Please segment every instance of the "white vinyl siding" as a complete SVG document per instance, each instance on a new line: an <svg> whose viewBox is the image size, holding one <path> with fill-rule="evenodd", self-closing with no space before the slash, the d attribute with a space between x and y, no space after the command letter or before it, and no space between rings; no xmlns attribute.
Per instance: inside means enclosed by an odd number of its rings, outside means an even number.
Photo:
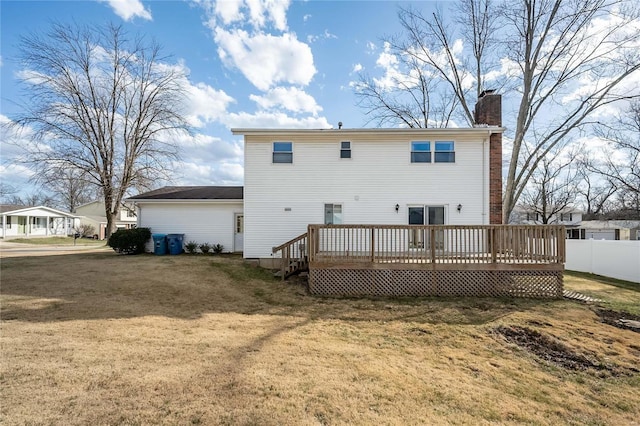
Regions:
<svg viewBox="0 0 640 426"><path fill-rule="evenodd" d="M150 228L152 233L169 234L173 233L184 234L184 242L193 241L199 243L222 244L225 252L233 251L234 239L235 213L243 213L243 204L239 202L204 202L192 203L188 202L172 203L168 202L154 203L137 202L140 212L138 226ZM147 245L147 251L153 251L153 245L150 241Z"/></svg>
<svg viewBox="0 0 640 426"><path fill-rule="evenodd" d="M449 137L455 141L456 162L409 168L408 148L413 140L438 140L424 130L414 136L370 132L350 135L352 150L358 154L349 161L342 161L336 153L336 148L344 137L337 134L320 135L316 133L291 137L295 145L296 159L293 167L271 167L273 135L245 135L245 187L244 191L245 229L245 258L271 257L271 248L305 232L308 224L323 224L325 219L323 206L328 203L339 204L349 213L343 223L354 224L406 224L409 205L446 206L446 224L487 224L489 219L488 178L488 144L483 148L483 136L460 133ZM459 204L465 205L460 214L455 207ZM400 211L394 210L397 203Z"/></svg>

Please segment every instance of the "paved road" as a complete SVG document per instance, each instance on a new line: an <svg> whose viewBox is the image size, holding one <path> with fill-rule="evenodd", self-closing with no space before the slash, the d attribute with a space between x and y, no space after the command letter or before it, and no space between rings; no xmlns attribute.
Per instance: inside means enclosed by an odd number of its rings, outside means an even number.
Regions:
<svg viewBox="0 0 640 426"><path fill-rule="evenodd" d="M34 256L44 256L91 252L112 251L112 248L101 245L44 245L17 243L9 241L0 240L0 258Z"/></svg>

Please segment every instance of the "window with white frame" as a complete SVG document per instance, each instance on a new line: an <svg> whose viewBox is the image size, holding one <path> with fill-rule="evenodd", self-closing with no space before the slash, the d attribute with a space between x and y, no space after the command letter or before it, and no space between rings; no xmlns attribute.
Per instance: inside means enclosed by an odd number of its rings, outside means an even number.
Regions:
<svg viewBox="0 0 640 426"><path fill-rule="evenodd" d="M429 141L411 141L411 163L431 163L431 145Z"/></svg>
<svg viewBox="0 0 640 426"><path fill-rule="evenodd" d="M561 215L560 220L564 222L570 222L573 220L572 215L572 213L561 213Z"/></svg>
<svg viewBox="0 0 640 426"><path fill-rule="evenodd" d="M324 224L342 224L342 204L324 204Z"/></svg>
<svg viewBox="0 0 640 426"><path fill-rule="evenodd" d="M273 146L272 163L292 163L293 157L293 142L273 142Z"/></svg>
<svg viewBox="0 0 640 426"><path fill-rule="evenodd" d="M351 158L351 142L349 141L342 141L341 143L340 156L341 159L347 159Z"/></svg>
<svg viewBox="0 0 640 426"><path fill-rule="evenodd" d="M454 141L435 141L435 147L434 162L439 163L455 163L455 156Z"/></svg>
<svg viewBox="0 0 640 426"><path fill-rule="evenodd" d="M42 229L46 228L46 226L47 218L41 217L34 217L32 218L31 219L31 224L33 229Z"/></svg>

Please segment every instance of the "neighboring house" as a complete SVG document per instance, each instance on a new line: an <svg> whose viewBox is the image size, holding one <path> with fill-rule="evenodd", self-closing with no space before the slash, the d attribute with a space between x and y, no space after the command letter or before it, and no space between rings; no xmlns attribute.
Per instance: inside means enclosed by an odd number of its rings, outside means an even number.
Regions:
<svg viewBox="0 0 640 426"><path fill-rule="evenodd" d="M502 138L500 96L489 93L484 96L479 122L494 124L468 128L424 129L420 128L303 130L297 129L232 129L233 135L244 135L244 201L245 231L244 258L266 259L272 257L272 248L305 232L308 224L364 224L411 225L447 224L474 225L502 223L501 194Z"/></svg>
<svg viewBox="0 0 640 426"><path fill-rule="evenodd" d="M1 228L2 228L1 238L25 238L55 236L64 236L73 235L75 226L78 222L78 217L70 213L43 206L31 207L11 205L0 205L0 211L2 214Z"/></svg>
<svg viewBox="0 0 640 426"><path fill-rule="evenodd" d="M184 234L184 242L193 241L199 243L222 244L225 252L243 252L244 219L243 208L243 187L233 186L170 186L131 197L127 201L133 203L137 209L138 226L151 228L152 233L170 234L175 233ZM149 244L148 251L152 251L153 247Z"/></svg>
<svg viewBox="0 0 640 426"><path fill-rule="evenodd" d="M582 211L568 207L559 212L552 215L548 221L548 224L564 225L566 228L566 236L570 239L579 239L580 232L577 227L582 223ZM540 213L533 209L522 206L517 206L512 213L510 223L514 224L537 225L543 224L543 219Z"/></svg>
<svg viewBox="0 0 640 426"><path fill-rule="evenodd" d="M94 227L95 233L99 239L104 239L106 235L106 230L107 222L105 214L105 206L104 201L92 201L76 208L75 212L80 218L80 225L89 225ZM116 229L130 229L136 226L137 219L134 207L125 203L120 207L119 217L116 218Z"/></svg>
<svg viewBox="0 0 640 426"><path fill-rule="evenodd" d="M606 221L595 220L591 221L582 221L577 227L571 231L570 239L577 239L616 240L640 240L640 221L626 220L608 220Z"/></svg>

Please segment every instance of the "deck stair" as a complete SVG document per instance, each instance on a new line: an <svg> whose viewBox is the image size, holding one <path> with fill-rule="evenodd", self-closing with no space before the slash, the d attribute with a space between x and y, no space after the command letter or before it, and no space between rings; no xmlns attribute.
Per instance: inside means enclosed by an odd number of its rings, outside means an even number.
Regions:
<svg viewBox="0 0 640 426"><path fill-rule="evenodd" d="M279 246L271 248L275 258L276 257L282 258L280 270L275 274L283 280L303 272L308 272L309 266L309 262L307 248L307 232L290 240Z"/></svg>

